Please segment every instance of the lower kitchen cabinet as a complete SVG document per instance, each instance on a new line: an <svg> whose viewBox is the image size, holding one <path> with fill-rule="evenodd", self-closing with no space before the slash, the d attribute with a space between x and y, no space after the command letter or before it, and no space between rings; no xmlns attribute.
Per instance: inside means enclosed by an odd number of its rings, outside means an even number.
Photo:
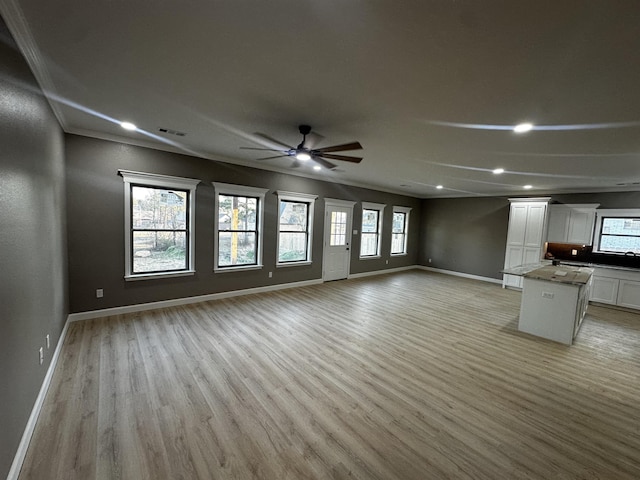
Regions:
<svg viewBox="0 0 640 480"><path fill-rule="evenodd" d="M620 280L619 283L617 298L617 305L629 308L633 308L640 309L640 281Z"/></svg>
<svg viewBox="0 0 640 480"><path fill-rule="evenodd" d="M590 300L603 303L616 305L619 286L619 279L596 276L594 274L593 278L591 296Z"/></svg>
<svg viewBox="0 0 640 480"><path fill-rule="evenodd" d="M635 309L640 309L640 272L628 270L604 268L596 267L594 271L591 290L590 301L620 306Z"/></svg>

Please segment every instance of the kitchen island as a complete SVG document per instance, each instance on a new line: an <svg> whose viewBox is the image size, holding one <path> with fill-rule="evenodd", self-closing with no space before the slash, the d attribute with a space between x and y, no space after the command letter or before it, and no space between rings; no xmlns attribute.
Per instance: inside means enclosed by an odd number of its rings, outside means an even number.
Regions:
<svg viewBox="0 0 640 480"><path fill-rule="evenodd" d="M525 265L509 270L509 274L524 276L518 330L569 345L571 345L580 328L588 306L593 268L579 267L560 265Z"/></svg>

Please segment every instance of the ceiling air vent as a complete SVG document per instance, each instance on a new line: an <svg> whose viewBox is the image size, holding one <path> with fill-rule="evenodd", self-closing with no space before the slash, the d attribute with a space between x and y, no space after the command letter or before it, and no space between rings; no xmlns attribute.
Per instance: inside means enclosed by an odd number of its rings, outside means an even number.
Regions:
<svg viewBox="0 0 640 480"><path fill-rule="evenodd" d="M164 128L159 128L160 133L164 133L168 134L182 137L186 136L186 133L170 129Z"/></svg>

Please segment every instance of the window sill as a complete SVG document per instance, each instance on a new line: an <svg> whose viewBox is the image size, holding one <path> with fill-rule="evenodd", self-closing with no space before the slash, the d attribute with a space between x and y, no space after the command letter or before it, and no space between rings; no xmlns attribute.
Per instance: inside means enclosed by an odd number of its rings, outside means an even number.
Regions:
<svg viewBox="0 0 640 480"><path fill-rule="evenodd" d="M300 262L280 263L276 263L276 268L286 267L301 266L307 265L311 265L313 263L310 261L300 261Z"/></svg>
<svg viewBox="0 0 640 480"><path fill-rule="evenodd" d="M259 270L263 268L263 265L248 265L244 266L240 266L220 267L214 267L214 273L239 272L239 271Z"/></svg>
<svg viewBox="0 0 640 480"><path fill-rule="evenodd" d="M361 256L360 255L359 260L368 260L377 259L381 259L381 257L380 255L376 255L374 256Z"/></svg>
<svg viewBox="0 0 640 480"><path fill-rule="evenodd" d="M390 256L394 257L405 256L408 254L405 252L401 253L391 253Z"/></svg>
<svg viewBox="0 0 640 480"><path fill-rule="evenodd" d="M177 277L192 276L196 273L195 270L186 270L188 271L172 272L151 273L145 274L139 274L125 275L124 277L125 281L135 281L156 279L163 278L172 278Z"/></svg>

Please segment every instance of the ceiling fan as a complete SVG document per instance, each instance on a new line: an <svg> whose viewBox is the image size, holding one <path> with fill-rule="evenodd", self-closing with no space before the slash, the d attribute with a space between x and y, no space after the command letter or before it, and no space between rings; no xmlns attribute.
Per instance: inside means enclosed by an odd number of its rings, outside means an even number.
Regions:
<svg viewBox="0 0 640 480"><path fill-rule="evenodd" d="M255 134L273 143L286 148L282 149L257 148L249 147L239 147L242 149L278 152L280 153L277 155L255 159L258 160L266 160L284 157L294 157L294 162L291 166L295 168L300 166L300 161L304 161L311 160L328 169L333 169L338 166L327 160L327 159L358 163L362 161L362 157L357 157L342 155L337 155L330 152L336 152L362 149L361 143L356 142L319 148L314 148L315 144L324 138L320 135L312 132L310 125L299 125L299 131L303 136L302 142L296 147L290 146L265 134L257 133Z"/></svg>

